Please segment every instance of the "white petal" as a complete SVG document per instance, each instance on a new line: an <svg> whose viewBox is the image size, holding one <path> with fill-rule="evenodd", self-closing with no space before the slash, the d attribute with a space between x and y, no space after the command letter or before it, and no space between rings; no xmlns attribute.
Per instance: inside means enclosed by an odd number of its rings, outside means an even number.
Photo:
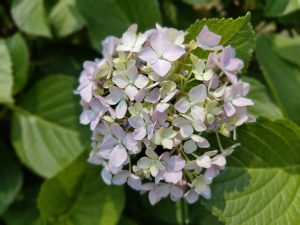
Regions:
<svg viewBox="0 0 300 225"><path fill-rule="evenodd" d="M190 102L185 98L181 98L177 103L176 101L175 108L176 110L182 113L186 113L189 110L190 106Z"/></svg>
<svg viewBox="0 0 300 225"><path fill-rule="evenodd" d="M129 83L129 81L127 77L123 75L116 75L112 77L112 81L120 88L125 88Z"/></svg>
<svg viewBox="0 0 300 225"><path fill-rule="evenodd" d="M164 32L157 31L157 32L152 35L150 42L151 46L155 52L156 52L158 56L161 56L163 53L166 46L169 42L168 42L166 37L164 33Z"/></svg>
<svg viewBox="0 0 300 225"><path fill-rule="evenodd" d="M111 153L110 156L110 164L114 167L119 167L124 163L125 163L128 157L128 155L124 147L122 147L124 146L119 144L118 146L117 144Z"/></svg>
<svg viewBox="0 0 300 225"><path fill-rule="evenodd" d="M207 128L205 124L200 120L194 120L192 124L194 129L199 132L205 131Z"/></svg>
<svg viewBox="0 0 300 225"><path fill-rule="evenodd" d="M181 127L185 125L189 124L187 120L185 118L179 117L177 118L173 121L173 125L177 127Z"/></svg>
<svg viewBox="0 0 300 225"><path fill-rule="evenodd" d="M148 47L147 47L143 49L139 52L139 58L145 61L150 64L154 64L159 58L158 56L152 48Z"/></svg>
<svg viewBox="0 0 300 225"><path fill-rule="evenodd" d="M146 134L147 134L146 129L145 127L141 127L136 129L135 129L133 133L133 136L135 140L143 140L145 138Z"/></svg>
<svg viewBox="0 0 300 225"><path fill-rule="evenodd" d="M212 160L212 164L222 167L226 165L226 158L222 155L219 155L215 156Z"/></svg>
<svg viewBox="0 0 300 225"><path fill-rule="evenodd" d="M101 172L101 176L105 184L106 183L108 185L112 184L111 183L112 178L112 174L104 167Z"/></svg>
<svg viewBox="0 0 300 225"><path fill-rule="evenodd" d="M162 142L163 147L168 149L172 149L173 147L173 141L170 139L163 139Z"/></svg>
<svg viewBox="0 0 300 225"><path fill-rule="evenodd" d="M95 113L91 110L84 110L80 115L80 123L86 125L90 123L95 117Z"/></svg>
<svg viewBox="0 0 300 225"><path fill-rule="evenodd" d="M250 99L245 98L241 97L242 98L233 99L232 103L234 104L232 105L239 106L247 106L254 105L254 102Z"/></svg>
<svg viewBox="0 0 300 225"><path fill-rule="evenodd" d="M116 123L114 123L111 128L112 130L113 135L120 140L122 140L125 136L126 134L122 127L118 124Z"/></svg>
<svg viewBox="0 0 300 225"><path fill-rule="evenodd" d="M227 116L229 117L235 114L236 110L234 106L229 102L225 102L224 104L224 108Z"/></svg>
<svg viewBox="0 0 300 225"><path fill-rule="evenodd" d="M149 80L146 76L142 75L138 75L134 82L134 85L138 88L140 89L146 87L149 81Z"/></svg>
<svg viewBox="0 0 300 225"><path fill-rule="evenodd" d="M189 124L185 125L180 128L180 133L183 138L185 138L189 137L193 134L194 130L192 126Z"/></svg>
<svg viewBox="0 0 300 225"><path fill-rule="evenodd" d="M184 145L184 151L188 154L189 154L197 150L197 146L195 142L193 140L189 140L185 142Z"/></svg>
<svg viewBox="0 0 300 225"><path fill-rule="evenodd" d="M93 94L93 84L92 82L80 90L80 95L84 101L89 102L91 102Z"/></svg>
<svg viewBox="0 0 300 225"><path fill-rule="evenodd" d="M192 189L188 191L184 196L188 203L191 204L195 203L199 198L199 194L197 192Z"/></svg>
<svg viewBox="0 0 300 225"><path fill-rule="evenodd" d="M128 121L131 127L136 128L134 129L139 128L145 126L145 123L142 117L138 115L134 116L133 116L128 119Z"/></svg>
<svg viewBox="0 0 300 225"><path fill-rule="evenodd" d="M163 54L163 58L169 61L173 62L180 58L185 52L184 48L181 47L177 45L173 44L167 46L164 53Z"/></svg>
<svg viewBox="0 0 300 225"><path fill-rule="evenodd" d="M118 185L122 185L126 183L127 179L130 174L128 171L121 171L113 177L112 182L113 184Z"/></svg>
<svg viewBox="0 0 300 225"><path fill-rule="evenodd" d="M201 155L203 156L198 157L196 160L197 165L204 168L210 168L211 166L211 159L210 157L206 155Z"/></svg>
<svg viewBox="0 0 300 225"><path fill-rule="evenodd" d="M152 67L153 71L157 73L159 75L163 77L164 76L170 71L171 67L171 63L169 61L161 59L158 59Z"/></svg>
<svg viewBox="0 0 300 225"><path fill-rule="evenodd" d="M141 189L142 183L140 177L137 176L133 174L132 173L129 177L127 182L130 187L135 190L138 191Z"/></svg>
<svg viewBox="0 0 300 225"><path fill-rule="evenodd" d="M123 100L117 105L116 110L116 118L120 119L124 118L125 115L127 111L127 104L125 100Z"/></svg>
<svg viewBox="0 0 300 225"><path fill-rule="evenodd" d="M206 88L204 84L200 84L202 85L199 85L191 89L189 93L189 96L192 103L197 103L201 102L200 103L204 102L204 101L207 97Z"/></svg>
<svg viewBox="0 0 300 225"><path fill-rule="evenodd" d="M134 101L134 99L138 92L138 89L133 85L129 85L125 88L125 92L128 96L131 101Z"/></svg>

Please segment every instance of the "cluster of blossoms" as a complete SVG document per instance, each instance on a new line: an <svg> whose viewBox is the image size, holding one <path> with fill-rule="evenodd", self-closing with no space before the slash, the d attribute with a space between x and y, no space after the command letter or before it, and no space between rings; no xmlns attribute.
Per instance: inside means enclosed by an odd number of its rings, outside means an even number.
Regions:
<svg viewBox="0 0 300 225"><path fill-rule="evenodd" d="M184 198L190 203L194 203L199 197L210 198L211 194L210 185L214 179L225 166L227 156L231 154L238 143L224 150L219 138L219 134L229 138L232 134L234 140L236 127L256 119L247 113L247 106L253 105L252 100L245 97L249 90L249 84L241 81L237 77L243 66L243 61L236 57L234 47L220 45L221 36L211 32L207 26L203 27L196 40L185 43L185 32L159 26L144 33L137 33L137 25L131 25L121 38L110 36L103 41L103 58L84 62L83 69L80 78L80 84L76 91L81 97L81 103L83 111L80 117L80 122L85 125L89 124L92 131L92 150L89 158L89 162L103 167L101 174L105 183L119 185L127 183L130 187L142 193L149 193L150 204L155 204L161 199L169 196L174 201ZM212 134L216 135L219 145L218 150L209 150L210 144L206 137ZM202 54L206 58L200 58L196 56L195 52Z"/></svg>

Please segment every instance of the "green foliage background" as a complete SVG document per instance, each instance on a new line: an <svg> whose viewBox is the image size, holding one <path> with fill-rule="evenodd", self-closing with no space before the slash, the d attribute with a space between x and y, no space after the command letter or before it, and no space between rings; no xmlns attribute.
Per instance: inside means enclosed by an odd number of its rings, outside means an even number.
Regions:
<svg viewBox="0 0 300 225"><path fill-rule="evenodd" d="M152 224L165 225L182 224L186 216L192 225L214 225L218 224L239 225L296 225L300 224L300 44L300 0L294 0L126 0L1 0L0 5L0 224L15 225L143 225ZM89 149L89 130L79 125L78 119L80 111L79 100L72 92L76 87L83 60L101 57L100 41L108 35L120 36L131 23L137 23L142 31L158 23L188 31L187 40L194 38L205 24L212 30L222 35L222 44L232 44L237 50L237 54L247 65L240 77L251 84L250 96L256 104L250 111L258 118L257 123L238 128L238 140L242 145L229 160L228 167L213 184L213 196L211 200L203 200L189 207L189 216L182 214L180 203L175 203L165 200L154 207L150 207L146 196L141 196L125 187L109 187L103 184L100 178L100 168L88 165L86 159ZM225 144L230 145L232 141L224 139Z"/></svg>

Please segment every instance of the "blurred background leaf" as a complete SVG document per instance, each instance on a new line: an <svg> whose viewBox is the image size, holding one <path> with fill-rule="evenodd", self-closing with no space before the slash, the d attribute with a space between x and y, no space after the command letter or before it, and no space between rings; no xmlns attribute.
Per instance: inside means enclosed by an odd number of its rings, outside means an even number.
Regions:
<svg viewBox="0 0 300 225"><path fill-rule="evenodd" d="M37 35L45 37L51 37L51 35L48 18L46 12L46 10L44 4L44 0L13 0L12 8L11 11L14 21L19 28L21 30L31 35Z"/></svg>
<svg viewBox="0 0 300 225"><path fill-rule="evenodd" d="M1 140L0 143L0 183L0 215L7 209L9 205L13 202L21 188L22 183L23 179L21 168L18 161L15 158L12 153L12 149L8 149L8 148Z"/></svg>
<svg viewBox="0 0 300 225"><path fill-rule="evenodd" d="M44 182L41 188L38 199L38 207L41 213L42 219L45 220L45 224L53 224L60 225L64 224L73 225L91 224L104 225L112 225L117 224L123 209L124 203L124 196L122 187L114 187L108 186L101 182L97 177L99 174L99 168L91 165L87 165L86 160L86 154L82 155L65 169L57 174L56 176Z"/></svg>
<svg viewBox="0 0 300 225"><path fill-rule="evenodd" d="M11 140L21 161L36 173L44 177L51 177L75 159L84 150L84 146L80 139L80 131L78 122L79 112L78 98L72 94L76 86L76 80L70 76L60 75L58 76L50 76L40 81L34 86L33 86L28 94L24 96L23 100L16 109L12 124Z"/></svg>

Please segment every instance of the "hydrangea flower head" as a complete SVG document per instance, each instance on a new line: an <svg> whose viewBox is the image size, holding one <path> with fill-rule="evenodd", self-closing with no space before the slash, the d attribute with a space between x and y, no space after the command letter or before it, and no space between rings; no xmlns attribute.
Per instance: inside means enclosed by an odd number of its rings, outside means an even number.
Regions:
<svg viewBox="0 0 300 225"><path fill-rule="evenodd" d="M81 104L83 108L80 118L80 122L85 125L89 125L92 133L92 149L88 162L102 166L101 176L104 182L109 185L122 185L127 183L131 188L144 194L148 193L150 203L154 204L169 196L174 201L184 198L191 204L197 201L198 197L209 198L213 195L210 186L214 180L226 166L227 160L239 144L233 145L224 150L220 143L219 134L235 140L236 128L246 123L255 121L255 118L248 113L247 108L255 103L247 97L249 90L249 84L239 79L238 75L243 67L243 62L236 54L235 49L231 46L222 46L222 37L212 31L205 25L195 40L190 43L185 42L185 32L160 26L142 33L138 32L137 25L131 25L121 38L109 36L102 42L103 48L102 54L103 58L85 62L79 81L79 85L75 92L81 96ZM196 49L207 53L208 58L200 58L194 55L195 45L191 43L197 43ZM219 145L217 150L211 142L216 135Z"/></svg>

